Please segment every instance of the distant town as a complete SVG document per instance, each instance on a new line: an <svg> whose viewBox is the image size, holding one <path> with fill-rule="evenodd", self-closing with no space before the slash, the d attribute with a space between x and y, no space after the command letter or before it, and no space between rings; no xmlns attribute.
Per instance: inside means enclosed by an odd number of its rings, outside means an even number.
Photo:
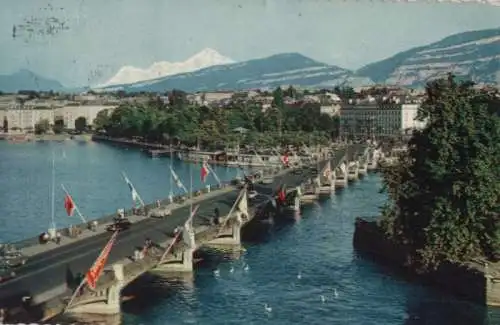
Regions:
<svg viewBox="0 0 500 325"><path fill-rule="evenodd" d="M422 127L422 123L415 120L419 106L425 97L425 92L401 88L378 86L353 89L349 87L317 90L304 90L286 86L279 88L283 90L283 105L299 110L306 105L314 105L319 107L320 113L339 119L338 136L345 138L356 138L368 135L373 136L395 136L406 134L413 129ZM59 123L64 130L78 130L78 119L82 129L91 129L98 114L104 110L112 111L119 106L125 104L145 104L154 99L169 105L171 91L163 94L141 93L127 93L120 91L113 93L97 93L91 91L79 94L61 94L50 92L19 91L15 94L1 94L0 99L0 120L4 121L5 132L22 134L35 133L37 124L43 121L50 126L50 130L43 130L50 133L53 126ZM264 111L272 109L275 99L272 90L252 90L248 91L222 91L185 94L187 104L200 107L216 107L230 110L235 105L249 104L257 105Z"/></svg>

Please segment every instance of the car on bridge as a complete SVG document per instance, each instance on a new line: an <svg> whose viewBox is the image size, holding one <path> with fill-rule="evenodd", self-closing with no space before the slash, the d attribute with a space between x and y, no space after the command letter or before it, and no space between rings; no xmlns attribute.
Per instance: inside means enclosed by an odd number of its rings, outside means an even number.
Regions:
<svg viewBox="0 0 500 325"><path fill-rule="evenodd" d="M121 231L129 229L132 224L128 219L124 218L119 218L121 219L116 219L114 223L106 227L107 231L111 231L112 232L117 231Z"/></svg>

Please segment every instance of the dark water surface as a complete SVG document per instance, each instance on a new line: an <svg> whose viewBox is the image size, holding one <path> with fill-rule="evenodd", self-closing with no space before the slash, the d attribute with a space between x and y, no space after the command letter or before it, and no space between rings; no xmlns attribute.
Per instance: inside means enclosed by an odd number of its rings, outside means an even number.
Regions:
<svg viewBox="0 0 500 325"><path fill-rule="evenodd" d="M125 304L121 324L197 324L209 325L216 324L358 324L453 325L500 324L500 314L497 309L490 309L459 301L449 296L418 284L412 283L372 262L357 256L352 247L352 237L355 216L376 214L386 197L378 192L380 181L378 175L371 175L352 185L329 200L303 211L303 218L297 223L274 232L265 242L245 246L246 250L239 258L197 267L192 277L175 282L154 279L148 284L139 284L130 290L137 298ZM70 189L82 212L92 218L131 205L130 193L120 174L122 170L126 172L146 202L167 196L169 191L169 159L150 159L137 151L120 149L94 143L84 144L69 141L55 144L24 144L16 145L0 142L0 241L13 240L36 234L46 229L50 221L51 151L55 149L57 186L62 182ZM63 207L63 192L57 187L56 192L56 223L67 226L78 217L66 218ZM174 166L182 179L189 183L189 166L179 163ZM228 179L236 174L234 169L216 168L221 179ZM200 187L199 166L193 165L194 187ZM219 269L219 277L214 274L213 269ZM266 311L265 304L272 308L271 312Z"/></svg>

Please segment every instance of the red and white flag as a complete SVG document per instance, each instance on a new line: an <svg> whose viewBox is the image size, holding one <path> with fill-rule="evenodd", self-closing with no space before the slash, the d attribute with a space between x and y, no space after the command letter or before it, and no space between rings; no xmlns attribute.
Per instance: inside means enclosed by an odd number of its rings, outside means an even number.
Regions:
<svg viewBox="0 0 500 325"><path fill-rule="evenodd" d="M286 154L281 157L281 161L283 164L283 165L288 167L289 163L289 158L287 154Z"/></svg>
<svg viewBox="0 0 500 325"><path fill-rule="evenodd" d="M64 206L68 216L72 216L75 209L75 205L73 200L71 196L68 194L67 193L64 199Z"/></svg>
<svg viewBox="0 0 500 325"><path fill-rule="evenodd" d="M119 232L116 231L103 249L91 268L90 268L86 274L86 281L90 288L94 289L96 288L96 284L103 271L110 253L113 245L116 239Z"/></svg>
<svg viewBox="0 0 500 325"><path fill-rule="evenodd" d="M202 164L201 173L201 178L202 182L205 182L206 178L209 174L209 168L206 163L207 162L203 162Z"/></svg>

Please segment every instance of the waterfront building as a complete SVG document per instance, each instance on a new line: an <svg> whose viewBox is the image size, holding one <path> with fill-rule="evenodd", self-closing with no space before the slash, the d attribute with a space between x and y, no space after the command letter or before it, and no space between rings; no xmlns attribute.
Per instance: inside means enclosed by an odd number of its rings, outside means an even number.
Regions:
<svg viewBox="0 0 500 325"><path fill-rule="evenodd" d="M33 130L35 124L42 120L47 119L52 125L56 117L62 117L66 128L74 129L76 119L80 117L85 117L88 125L92 125L93 121L99 112L105 109L112 110L117 106L115 105L82 105L78 103L62 103L56 105L47 103L37 103L35 104L31 103L21 106L18 104L9 106L9 108L0 111L0 120L3 121L5 117L9 121L9 129Z"/></svg>
<svg viewBox="0 0 500 325"><path fill-rule="evenodd" d="M406 134L410 134L412 130L421 128L426 124L415 120L417 115L418 110L420 103L413 101L403 101L396 99L377 101L373 98L369 98L363 101L352 101L342 104L340 112L340 136L347 139L362 138L367 138L393 136L400 136Z"/></svg>

